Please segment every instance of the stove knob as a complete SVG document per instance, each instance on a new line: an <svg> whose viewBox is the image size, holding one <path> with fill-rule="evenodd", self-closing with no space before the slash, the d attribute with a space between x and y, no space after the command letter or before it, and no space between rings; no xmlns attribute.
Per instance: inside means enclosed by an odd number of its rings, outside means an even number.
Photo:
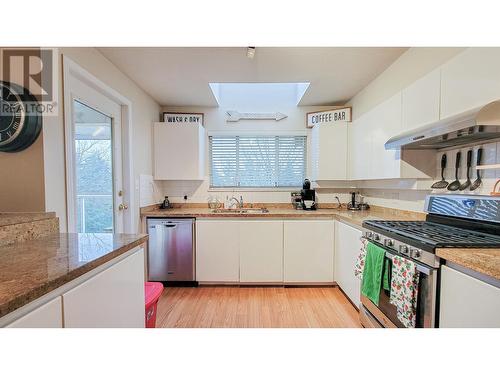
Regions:
<svg viewBox="0 0 500 375"><path fill-rule="evenodd" d="M407 245L400 245L399 248L399 252L405 255L408 255L409 253L409 249Z"/></svg>
<svg viewBox="0 0 500 375"><path fill-rule="evenodd" d="M384 245L388 247L393 247L394 245L394 241L391 239L385 239L384 241Z"/></svg>
<svg viewBox="0 0 500 375"><path fill-rule="evenodd" d="M374 235L373 233L373 239L377 241L381 240L380 239L380 236L379 235L375 233Z"/></svg>
<svg viewBox="0 0 500 375"><path fill-rule="evenodd" d="M412 257L417 259L421 257L421 250L417 249L412 249Z"/></svg>
<svg viewBox="0 0 500 375"><path fill-rule="evenodd" d="M373 232L366 232L366 237L370 239L373 238Z"/></svg>

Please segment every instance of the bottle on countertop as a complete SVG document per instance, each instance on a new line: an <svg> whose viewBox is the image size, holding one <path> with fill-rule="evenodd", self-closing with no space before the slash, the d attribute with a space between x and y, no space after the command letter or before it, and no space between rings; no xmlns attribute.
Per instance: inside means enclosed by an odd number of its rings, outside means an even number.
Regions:
<svg viewBox="0 0 500 375"><path fill-rule="evenodd" d="M165 196L164 200L160 206L160 209L166 209L171 208L170 201L169 203L168 196Z"/></svg>

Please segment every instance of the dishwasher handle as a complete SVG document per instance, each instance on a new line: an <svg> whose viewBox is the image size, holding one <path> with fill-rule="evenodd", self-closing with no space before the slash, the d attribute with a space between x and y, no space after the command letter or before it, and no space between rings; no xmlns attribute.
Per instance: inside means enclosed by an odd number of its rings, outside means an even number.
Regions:
<svg viewBox="0 0 500 375"><path fill-rule="evenodd" d="M177 224L164 224L165 227L170 228L176 228L177 226Z"/></svg>

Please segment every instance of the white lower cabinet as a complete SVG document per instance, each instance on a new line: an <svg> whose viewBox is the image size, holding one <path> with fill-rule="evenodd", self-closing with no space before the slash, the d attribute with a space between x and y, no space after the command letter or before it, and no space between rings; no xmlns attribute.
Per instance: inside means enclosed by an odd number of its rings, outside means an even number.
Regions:
<svg viewBox="0 0 500 375"><path fill-rule="evenodd" d="M238 282L240 262L239 255L239 221L219 220L196 220L196 280L200 282Z"/></svg>
<svg viewBox="0 0 500 375"><path fill-rule="evenodd" d="M446 328L500 328L500 288L494 286L456 270L446 266L441 266L440 315L439 326Z"/></svg>
<svg viewBox="0 0 500 375"><path fill-rule="evenodd" d="M258 220L254 221L241 221L239 229L240 239L240 282L247 283L279 283L283 282L283 221L263 220Z"/></svg>
<svg viewBox="0 0 500 375"><path fill-rule="evenodd" d="M293 283L308 282L328 283L333 282L334 244L334 221L330 220L291 220L284 222L284 281Z"/></svg>
<svg viewBox="0 0 500 375"><path fill-rule="evenodd" d="M335 234L335 264L334 268L335 280L340 287L353 303L358 307L360 303L360 281L354 274L354 267L361 245L361 239L362 232L358 229L338 221L334 223L336 227Z"/></svg>
<svg viewBox="0 0 500 375"><path fill-rule="evenodd" d="M144 293L144 253L142 249L122 260L76 287L63 294L64 316L65 327L71 328L94 327L112 328L116 327L133 328L140 328L145 326Z"/></svg>
<svg viewBox="0 0 500 375"><path fill-rule="evenodd" d="M8 325L7 328L63 328L62 305L61 297L57 297L52 300L39 307Z"/></svg>

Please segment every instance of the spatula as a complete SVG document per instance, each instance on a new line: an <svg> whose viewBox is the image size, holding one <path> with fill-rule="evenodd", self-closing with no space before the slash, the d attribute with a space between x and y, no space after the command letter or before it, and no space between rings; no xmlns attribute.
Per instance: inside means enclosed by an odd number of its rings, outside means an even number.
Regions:
<svg viewBox="0 0 500 375"><path fill-rule="evenodd" d="M441 180L434 183L431 187L433 189L443 189L447 187L449 183L445 180L444 173L447 163L447 155L445 154L443 154L441 160L441 175L442 179Z"/></svg>
<svg viewBox="0 0 500 375"><path fill-rule="evenodd" d="M470 176L470 172L472 161L472 150L468 150L467 155L467 171L466 176L467 174L467 179L461 186L460 184L459 190L462 191L468 188L471 184Z"/></svg>
<svg viewBox="0 0 500 375"><path fill-rule="evenodd" d="M461 185L458 177L460 165L461 157L461 153L459 150L456 155L455 172L455 181L451 182L448 186L448 190L453 191L455 191L459 189Z"/></svg>
<svg viewBox="0 0 500 375"><path fill-rule="evenodd" d="M480 174L480 170L477 170L477 178L472 184L470 188L471 191L473 191L477 189L482 183L482 182ZM481 165L482 159L482 154L483 150L484 149L480 148L477 150L476 161L476 167L480 165Z"/></svg>

